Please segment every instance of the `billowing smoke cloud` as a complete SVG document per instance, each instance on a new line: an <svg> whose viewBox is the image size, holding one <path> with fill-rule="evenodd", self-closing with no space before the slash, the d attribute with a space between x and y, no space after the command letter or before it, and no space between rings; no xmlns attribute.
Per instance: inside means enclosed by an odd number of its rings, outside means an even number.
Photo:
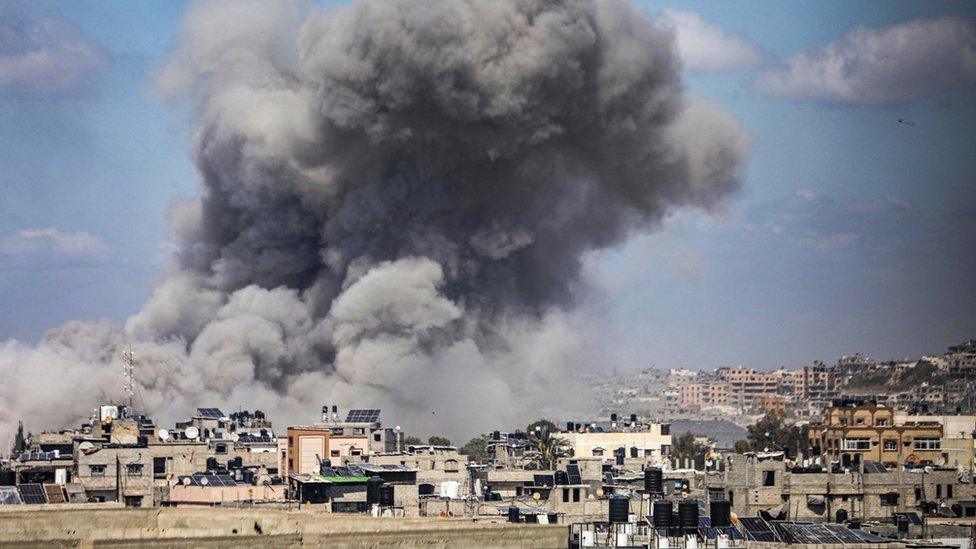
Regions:
<svg viewBox="0 0 976 549"><path fill-rule="evenodd" d="M737 188L747 142L737 122L717 107L684 99L672 33L625 1L361 1L331 10L299 3L216 2L193 5L186 14L178 45L157 81L166 98L189 105L200 126L192 144L202 183L198 199L173 205L169 219L179 252L173 271L124 329L73 324L50 332L36 349L12 343L0 356L4 376L43 366L82 379L74 393L80 405L46 417L61 422L82 416L104 380L117 372L117 351L132 342L146 409L173 418L198 405L250 406L270 410L278 420L311 420L321 403L382 407L411 430L464 435L525 420L574 399L559 397L565 372L599 359L598 345L573 307L587 290L579 274L584 253L618 244L635 231L651 229L672 207L720 207ZM3 418L41 411L46 396L21 397L17 389L0 389ZM34 385L25 374L20 388Z"/></svg>

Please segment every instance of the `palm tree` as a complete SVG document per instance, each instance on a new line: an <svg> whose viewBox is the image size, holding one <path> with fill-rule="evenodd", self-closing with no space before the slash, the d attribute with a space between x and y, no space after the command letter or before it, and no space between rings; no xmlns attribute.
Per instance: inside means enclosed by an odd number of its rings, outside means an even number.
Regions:
<svg viewBox="0 0 976 549"><path fill-rule="evenodd" d="M536 425L529 433L529 445L537 454L532 464L538 469L554 469L558 458L568 455L569 445L566 439L558 435L555 429L543 424L544 425Z"/></svg>

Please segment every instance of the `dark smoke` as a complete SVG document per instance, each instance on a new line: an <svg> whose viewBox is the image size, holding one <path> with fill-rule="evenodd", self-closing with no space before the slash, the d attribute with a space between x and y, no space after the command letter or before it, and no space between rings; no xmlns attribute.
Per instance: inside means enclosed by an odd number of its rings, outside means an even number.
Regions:
<svg viewBox="0 0 976 549"><path fill-rule="evenodd" d="M122 332L90 339L107 351L89 352L84 337L50 350L63 336L53 331L37 349L15 346L0 353L0 369L17 354L51 353L65 356L64 368L112 369L118 345L135 339L147 408L175 415L196 404L261 405L289 419L309 418L322 401L393 408L407 424L466 434L538 413L559 374L585 357L598 356L571 310L586 289L580 275L584 254L623 242L633 232L653 228L670 209L681 206L721 207L736 189L747 142L737 123L721 109L684 97L672 35L626 1L386 1L362 1L330 10L299 3L223 2L196 4L188 10L176 49L157 79L168 99L189 104L199 124L193 148L201 176L200 198L171 208L171 229L180 251L172 274ZM3 410L26 404L6 397Z"/></svg>

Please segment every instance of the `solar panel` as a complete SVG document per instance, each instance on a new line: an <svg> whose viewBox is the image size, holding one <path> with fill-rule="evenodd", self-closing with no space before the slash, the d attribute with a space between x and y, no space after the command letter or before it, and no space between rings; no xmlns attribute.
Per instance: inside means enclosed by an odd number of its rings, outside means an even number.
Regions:
<svg viewBox="0 0 976 549"><path fill-rule="evenodd" d="M611 485L615 484L614 483L613 476L611 472L605 472L604 475L604 484Z"/></svg>
<svg viewBox="0 0 976 549"><path fill-rule="evenodd" d="M45 484L43 487L48 503L65 503L67 502L64 491L63 486L56 484Z"/></svg>
<svg viewBox="0 0 976 549"><path fill-rule="evenodd" d="M570 464L566 467L567 471L568 480L570 485L575 485L582 484L582 480L580 470L578 464Z"/></svg>
<svg viewBox="0 0 976 549"><path fill-rule="evenodd" d="M699 528L711 528L711 518L708 516L703 516L699 515L698 520L698 524Z"/></svg>
<svg viewBox="0 0 976 549"><path fill-rule="evenodd" d="M22 501L26 504L42 504L46 503L46 498L41 484L32 484L22 484L17 487L19 491Z"/></svg>
<svg viewBox="0 0 976 549"><path fill-rule="evenodd" d="M757 517L740 517L738 520L744 532L746 539L751 541L768 542L774 543L782 541L779 536L775 533L766 521Z"/></svg>
<svg viewBox="0 0 976 549"><path fill-rule="evenodd" d="M365 476L364 472L360 466L353 464L345 466L350 476Z"/></svg>
<svg viewBox="0 0 976 549"><path fill-rule="evenodd" d="M903 513L895 513L893 514L896 524L898 516L903 516L907 518L911 524L918 526L922 524L921 519L917 513L913 512L905 512Z"/></svg>
<svg viewBox="0 0 976 549"><path fill-rule="evenodd" d="M879 462L875 461L864 461L864 473L886 473L887 471L883 465Z"/></svg>
<svg viewBox="0 0 976 549"><path fill-rule="evenodd" d="M380 410L378 409L350 409L347 415L346 422L365 423L374 423L379 420Z"/></svg>
<svg viewBox="0 0 976 549"><path fill-rule="evenodd" d="M336 476L336 472L332 467L328 466L320 466L320 475L324 477L332 477Z"/></svg>
<svg viewBox="0 0 976 549"><path fill-rule="evenodd" d="M19 505L24 503L16 486L0 486L0 505Z"/></svg>
<svg viewBox="0 0 976 549"><path fill-rule="evenodd" d="M210 419L219 419L226 416L217 408L198 408L197 411L199 416L203 418Z"/></svg>
<svg viewBox="0 0 976 549"><path fill-rule="evenodd" d="M236 483L232 476L225 474L219 474L217 475L212 475L210 479L212 485L219 486L236 486Z"/></svg>
<svg viewBox="0 0 976 549"><path fill-rule="evenodd" d="M852 529L851 532L861 540L867 543L880 543L887 542L888 539L879 536L870 532L864 530L858 529Z"/></svg>
<svg viewBox="0 0 976 549"><path fill-rule="evenodd" d="M550 487L554 485L554 475L535 474L533 480L535 486L545 486Z"/></svg>

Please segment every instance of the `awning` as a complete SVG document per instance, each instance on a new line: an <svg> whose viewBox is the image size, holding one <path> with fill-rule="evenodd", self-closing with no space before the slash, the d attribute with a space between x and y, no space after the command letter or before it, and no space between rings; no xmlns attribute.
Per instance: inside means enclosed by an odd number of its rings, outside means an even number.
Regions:
<svg viewBox="0 0 976 549"><path fill-rule="evenodd" d="M818 495L807 495L807 506L826 506L826 496Z"/></svg>
<svg viewBox="0 0 976 549"><path fill-rule="evenodd" d="M769 520L781 520L785 518L786 514L786 509L785 505L780 505L764 510L760 511L760 515L762 519Z"/></svg>

